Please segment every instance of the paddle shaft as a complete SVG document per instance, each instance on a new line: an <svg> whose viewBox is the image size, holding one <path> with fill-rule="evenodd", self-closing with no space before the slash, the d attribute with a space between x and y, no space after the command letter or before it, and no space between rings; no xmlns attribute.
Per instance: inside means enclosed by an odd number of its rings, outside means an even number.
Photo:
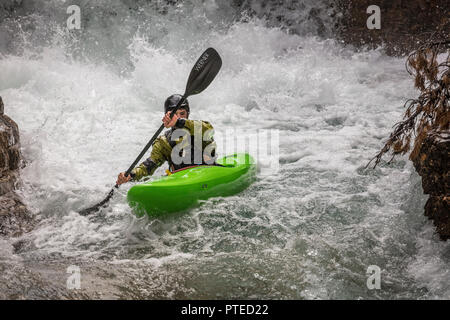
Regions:
<svg viewBox="0 0 450 320"><path fill-rule="evenodd" d="M125 173L126 178L129 175L136 165L144 155L159 135L162 131L164 128L164 124L162 124L159 129L158 129L150 140L135 160L129 168ZM172 118L174 114L175 114L187 97L184 94L176 106L172 111L170 115L170 118ZM117 183L116 185L116 189L118 187Z"/></svg>

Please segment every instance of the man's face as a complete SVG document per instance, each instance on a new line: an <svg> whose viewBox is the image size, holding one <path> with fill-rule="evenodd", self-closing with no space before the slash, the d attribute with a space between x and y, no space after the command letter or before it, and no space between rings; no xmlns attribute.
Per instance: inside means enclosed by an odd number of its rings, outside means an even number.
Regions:
<svg viewBox="0 0 450 320"><path fill-rule="evenodd" d="M183 109L179 109L178 111L177 109L176 115L180 118L187 119L188 115L188 114L187 110Z"/></svg>

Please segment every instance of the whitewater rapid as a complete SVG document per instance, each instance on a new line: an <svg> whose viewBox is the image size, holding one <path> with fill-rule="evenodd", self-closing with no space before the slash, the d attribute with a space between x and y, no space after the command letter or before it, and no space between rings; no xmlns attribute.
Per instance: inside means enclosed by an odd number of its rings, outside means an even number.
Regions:
<svg viewBox="0 0 450 320"><path fill-rule="evenodd" d="M219 1L207 1L204 7L197 0L169 8L164 14L148 4L131 13L125 5L117 4L111 7L119 15L86 13L90 18L83 30L72 33L64 28L64 5L49 1L28 21L11 21L0 26L4 30L18 30L22 22L22 41L11 39L17 50L4 50L0 56L0 93L5 103L5 112L19 124L25 167L21 172L23 183L20 193L39 221L34 231L21 237L0 240L0 265L6 270L20 270L1 274L0 282L40 288L27 297L71 297L65 286L66 268L71 265L80 266L86 298L208 298L347 299L441 299L450 297L449 244L439 241L432 225L422 214L426 198L422 193L420 180L407 158L398 157L391 165L384 162L375 170L365 169L367 162L378 152L394 123L401 119L405 100L418 95L404 67L404 59L388 57L379 50L355 52L331 39L320 38L313 34L292 34L280 28L270 27L263 20L247 18L241 21L232 8ZM83 217L76 212L103 199L114 183L118 173L126 169L160 125L164 99L174 93L182 93L190 70L197 57L210 45L220 53L223 63L220 73L207 90L190 98L191 118L210 121L220 135L228 129L253 130L264 129L279 130L280 170L274 174L261 176L249 189L236 196L206 201L201 207L162 219L136 218L126 203L127 184L119 189L108 207L95 216ZM373 264L381 268L381 290L367 289L367 268ZM23 26L29 23L38 25L31 33ZM164 174L164 166L156 170L155 177ZM95 8L108 6L100 0Z"/></svg>

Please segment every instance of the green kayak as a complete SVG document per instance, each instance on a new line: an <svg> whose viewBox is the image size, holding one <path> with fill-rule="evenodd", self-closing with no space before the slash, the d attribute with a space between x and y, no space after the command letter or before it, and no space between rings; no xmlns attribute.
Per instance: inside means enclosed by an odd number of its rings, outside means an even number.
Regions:
<svg viewBox="0 0 450 320"><path fill-rule="evenodd" d="M221 197L234 195L242 191L250 185L254 180L256 176L256 164L253 158L249 154L243 153L239 153L226 156L216 161L220 166L214 166L204 165L185 168L159 179L136 185L130 188L127 196L128 202L138 216L142 216L146 213L150 216L158 216L167 213L181 211L197 205L200 200L205 200L212 197Z"/></svg>

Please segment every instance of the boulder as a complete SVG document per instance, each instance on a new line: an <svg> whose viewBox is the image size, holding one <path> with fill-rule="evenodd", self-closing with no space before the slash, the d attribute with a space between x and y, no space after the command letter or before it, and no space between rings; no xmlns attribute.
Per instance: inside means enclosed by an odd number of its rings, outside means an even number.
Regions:
<svg viewBox="0 0 450 320"><path fill-rule="evenodd" d="M421 144L418 155L412 160L417 172L422 178L422 186L425 194L429 194L430 196L425 206L425 215L432 220L441 239L445 240L450 239L450 177L449 173L450 155L450 132L432 131L427 136Z"/></svg>
<svg viewBox="0 0 450 320"><path fill-rule="evenodd" d="M0 96L0 235L5 236L17 236L23 233L31 230L33 223L33 219L31 214L24 204L20 197L15 191L20 186L20 177L19 168L23 165L20 149L20 145L19 130L17 124L10 118L4 114L4 104Z"/></svg>

